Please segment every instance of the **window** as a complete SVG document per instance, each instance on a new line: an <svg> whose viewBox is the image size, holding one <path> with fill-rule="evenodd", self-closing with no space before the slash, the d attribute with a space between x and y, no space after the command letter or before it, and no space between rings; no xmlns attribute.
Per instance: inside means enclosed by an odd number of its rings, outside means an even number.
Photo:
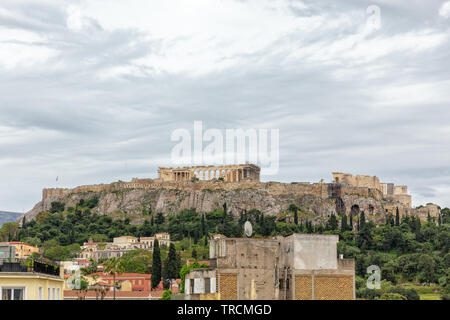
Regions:
<svg viewBox="0 0 450 320"><path fill-rule="evenodd" d="M2 300L24 300L24 292L25 288L7 288L3 287L1 291L2 293Z"/></svg>
<svg viewBox="0 0 450 320"><path fill-rule="evenodd" d="M205 291L203 291L207 294L212 292L210 292L211 290L211 282L210 278L205 278Z"/></svg>
<svg viewBox="0 0 450 320"><path fill-rule="evenodd" d="M55 299L60 300L60 288L57 288L57 298Z"/></svg>
<svg viewBox="0 0 450 320"><path fill-rule="evenodd" d="M43 300L43 287L39 287L38 292L38 298L39 300Z"/></svg>
<svg viewBox="0 0 450 320"><path fill-rule="evenodd" d="M50 288L48 288L47 297L48 300L50 300Z"/></svg>
<svg viewBox="0 0 450 320"><path fill-rule="evenodd" d="M53 288L52 291L52 300L55 300L56 298L56 293L55 295L56 291L56 288Z"/></svg>

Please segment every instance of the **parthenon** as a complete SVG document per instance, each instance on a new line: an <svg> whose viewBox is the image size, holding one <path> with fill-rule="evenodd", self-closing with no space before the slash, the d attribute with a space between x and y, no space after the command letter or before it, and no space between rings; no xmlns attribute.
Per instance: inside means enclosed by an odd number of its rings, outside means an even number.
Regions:
<svg viewBox="0 0 450 320"><path fill-rule="evenodd" d="M260 168L253 164L241 164L239 165L209 166L190 166L174 168L159 167L158 173L159 175L159 180L164 181L189 181L196 179L204 181L222 178L225 182L238 182L246 180L251 181L260 181Z"/></svg>

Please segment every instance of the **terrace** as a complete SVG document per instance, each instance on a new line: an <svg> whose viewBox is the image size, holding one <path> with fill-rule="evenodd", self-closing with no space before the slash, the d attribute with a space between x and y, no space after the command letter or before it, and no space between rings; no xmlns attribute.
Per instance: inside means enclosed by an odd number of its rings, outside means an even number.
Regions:
<svg viewBox="0 0 450 320"><path fill-rule="evenodd" d="M14 273L37 273L60 277L60 267L35 261L34 261L29 265L25 265L19 262L5 262L2 264L0 264L0 273L7 273L5 272Z"/></svg>

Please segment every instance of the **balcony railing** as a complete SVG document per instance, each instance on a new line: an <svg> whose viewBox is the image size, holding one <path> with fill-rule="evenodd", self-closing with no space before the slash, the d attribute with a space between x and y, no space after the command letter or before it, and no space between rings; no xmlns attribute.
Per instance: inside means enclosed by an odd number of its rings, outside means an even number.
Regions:
<svg viewBox="0 0 450 320"><path fill-rule="evenodd" d="M42 263L35 261L30 265L32 266L27 266L22 264L18 262L5 262L0 265L0 272L32 272L50 275L56 276L60 276L60 267Z"/></svg>

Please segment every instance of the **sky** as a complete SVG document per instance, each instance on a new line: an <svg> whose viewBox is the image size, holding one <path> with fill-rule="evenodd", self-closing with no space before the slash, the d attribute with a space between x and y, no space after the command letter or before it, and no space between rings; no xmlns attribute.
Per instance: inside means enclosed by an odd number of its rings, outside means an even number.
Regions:
<svg viewBox="0 0 450 320"><path fill-rule="evenodd" d="M126 0L1 0L0 5L0 210L21 212L30 210L41 198L41 189L48 187L74 187L80 185L127 181L134 177L156 179L158 166L171 166L172 132L180 128L192 130L194 121L199 120L208 128L256 128L279 129L279 169L276 175L262 177L262 181L331 181L331 172L376 175L382 181L408 186L415 206L432 202L444 207L450 206L450 1L426 0L348 0L344 1L296 0Z"/></svg>

